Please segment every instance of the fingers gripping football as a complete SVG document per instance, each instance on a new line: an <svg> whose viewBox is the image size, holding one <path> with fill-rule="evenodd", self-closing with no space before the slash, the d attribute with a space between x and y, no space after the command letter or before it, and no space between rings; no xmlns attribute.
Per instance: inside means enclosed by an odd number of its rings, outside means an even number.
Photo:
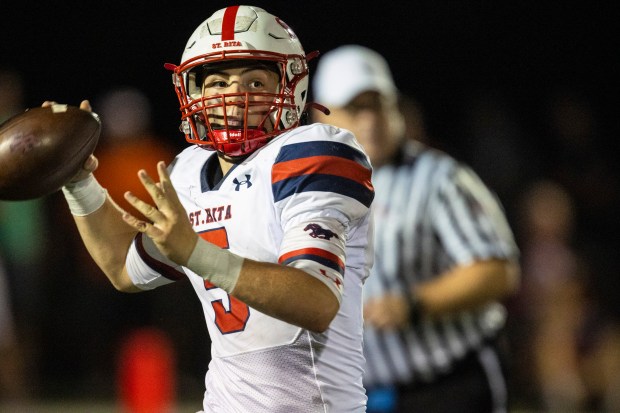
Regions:
<svg viewBox="0 0 620 413"><path fill-rule="evenodd" d="M74 177L70 179L69 183L75 183L81 181L85 179L93 172L97 169L98 165L98 160L95 156L91 154L85 161L82 167ZM92 108L88 100L82 100L79 106L80 109L88 112L92 112ZM55 101L44 101L41 106L44 107L51 107L59 104Z"/></svg>
<svg viewBox="0 0 620 413"><path fill-rule="evenodd" d="M71 182L77 182L84 179L97 169L98 165L98 160L95 156L91 154L89 158L85 161L82 168L75 177L71 179ZM79 108L88 112L92 112L92 108L88 100L83 100L80 104Z"/></svg>
<svg viewBox="0 0 620 413"><path fill-rule="evenodd" d="M160 182L156 182L143 170L139 171L138 176L151 198L153 205L138 198L130 192L125 193L125 199L138 211L144 215L150 222L142 220L127 212L123 214L124 221L138 231L143 232L152 239L160 251L171 260L181 265L186 264L197 242L197 236L186 216L185 210L180 202L171 182L164 163L159 161L157 168Z"/></svg>

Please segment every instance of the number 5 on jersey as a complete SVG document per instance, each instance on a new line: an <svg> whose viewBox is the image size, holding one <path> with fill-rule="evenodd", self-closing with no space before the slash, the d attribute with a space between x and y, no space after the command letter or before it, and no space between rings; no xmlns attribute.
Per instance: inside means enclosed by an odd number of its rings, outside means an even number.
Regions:
<svg viewBox="0 0 620 413"><path fill-rule="evenodd" d="M246 304L225 292L206 280L204 282L205 289L209 290L213 294L222 298L212 300L211 304L215 313L215 323L223 335L243 331L249 318L250 312L249 308ZM201 238L222 248L228 249L229 247L226 229L225 227L215 229L202 232L198 234Z"/></svg>

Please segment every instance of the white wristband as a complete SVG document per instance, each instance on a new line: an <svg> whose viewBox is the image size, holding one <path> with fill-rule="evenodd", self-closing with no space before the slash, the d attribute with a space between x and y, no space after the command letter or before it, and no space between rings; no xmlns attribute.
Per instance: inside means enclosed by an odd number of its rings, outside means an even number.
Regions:
<svg viewBox="0 0 620 413"><path fill-rule="evenodd" d="M71 213L75 216L86 216L98 210L104 203L107 197L107 191L98 183L93 174L90 174L86 179L73 183L69 183L62 188L63 193L67 201Z"/></svg>
<svg viewBox="0 0 620 413"><path fill-rule="evenodd" d="M227 250L218 247L208 242L200 237L187 263L187 268L199 275L204 279L210 281L216 286L231 294L238 280L244 259L239 256L234 254Z"/></svg>

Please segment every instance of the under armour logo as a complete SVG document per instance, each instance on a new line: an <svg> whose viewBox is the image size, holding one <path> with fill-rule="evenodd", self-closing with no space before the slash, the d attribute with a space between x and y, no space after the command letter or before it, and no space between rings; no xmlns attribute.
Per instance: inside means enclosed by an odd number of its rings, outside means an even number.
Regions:
<svg viewBox="0 0 620 413"><path fill-rule="evenodd" d="M246 174L245 177L246 178L244 181L240 181L236 178L233 179L233 182L236 186L235 191L239 191L241 185L246 185L246 188L248 188L252 186L252 184L250 181L251 176L248 174Z"/></svg>
<svg viewBox="0 0 620 413"><path fill-rule="evenodd" d="M324 239L329 240L333 237L339 238L338 235L331 231L332 230L322 228L321 226L315 223L312 223L307 225L304 229L304 231L310 231L309 235L314 238Z"/></svg>

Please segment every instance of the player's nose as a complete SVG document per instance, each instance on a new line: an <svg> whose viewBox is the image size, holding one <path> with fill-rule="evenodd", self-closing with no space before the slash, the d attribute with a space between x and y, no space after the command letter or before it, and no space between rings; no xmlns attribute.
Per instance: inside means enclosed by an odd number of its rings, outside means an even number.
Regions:
<svg viewBox="0 0 620 413"><path fill-rule="evenodd" d="M231 81L228 86L226 90L227 93L239 93L243 92L243 86L241 82L237 81Z"/></svg>

